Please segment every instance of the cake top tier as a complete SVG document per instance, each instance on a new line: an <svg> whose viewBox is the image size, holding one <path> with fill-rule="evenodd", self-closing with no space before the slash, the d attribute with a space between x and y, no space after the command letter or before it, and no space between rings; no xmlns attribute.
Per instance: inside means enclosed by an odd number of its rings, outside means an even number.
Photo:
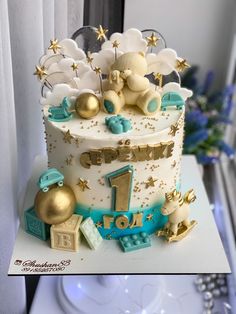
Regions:
<svg viewBox="0 0 236 314"><path fill-rule="evenodd" d="M158 49L159 42L163 42L156 32L150 32L149 36L144 36L138 29L130 29L122 33L113 33L108 41L106 37L106 30L99 26L94 32L97 41L101 43L101 49L97 52L92 52L84 51L78 47L76 42L71 39L65 39L61 41L51 39L51 43L46 52L41 58L35 72L42 85L42 93L41 104L45 106L59 106L67 96L71 104L70 110L73 110L76 98L80 95L86 93L94 94L98 98L102 109L107 113L115 114L124 112L125 116L129 110L126 110L125 105L135 105L140 108L134 114L149 115L156 116L157 112L161 109L161 99L168 93L178 94L181 98L183 102L192 95L191 91L181 87L179 74L177 74L189 66L185 59L178 57L176 52L172 49L168 48ZM87 116L83 116L82 110L78 109L77 113L83 118L91 118L91 111Z"/></svg>

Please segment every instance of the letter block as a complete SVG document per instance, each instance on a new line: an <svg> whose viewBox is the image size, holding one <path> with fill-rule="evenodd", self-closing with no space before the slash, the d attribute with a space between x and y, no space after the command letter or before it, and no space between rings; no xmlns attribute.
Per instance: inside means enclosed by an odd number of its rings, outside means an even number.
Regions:
<svg viewBox="0 0 236 314"><path fill-rule="evenodd" d="M80 242L80 232L79 230L83 217L79 215L74 214L66 221L60 224L54 225L52 225L50 230L51 238L51 247L55 249L70 251L78 251Z"/></svg>
<svg viewBox="0 0 236 314"><path fill-rule="evenodd" d="M24 212L24 216L25 228L26 232L42 240L46 240L49 238L50 234L50 225L49 225L45 223L37 217L36 213L33 207L31 207Z"/></svg>

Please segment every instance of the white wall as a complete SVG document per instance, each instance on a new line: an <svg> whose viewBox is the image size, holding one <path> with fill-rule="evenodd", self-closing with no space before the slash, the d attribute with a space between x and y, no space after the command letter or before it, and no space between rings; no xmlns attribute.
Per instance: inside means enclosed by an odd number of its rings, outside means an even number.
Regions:
<svg viewBox="0 0 236 314"><path fill-rule="evenodd" d="M212 69L216 71L218 78L215 86L224 85L228 65L231 46L234 20L236 16L236 0L140 0L125 0L125 6L124 30L134 26L141 30L149 28L153 28L161 32L167 41L167 46L177 50L178 54L188 60L192 64L201 65L200 78L203 77L207 70Z"/></svg>

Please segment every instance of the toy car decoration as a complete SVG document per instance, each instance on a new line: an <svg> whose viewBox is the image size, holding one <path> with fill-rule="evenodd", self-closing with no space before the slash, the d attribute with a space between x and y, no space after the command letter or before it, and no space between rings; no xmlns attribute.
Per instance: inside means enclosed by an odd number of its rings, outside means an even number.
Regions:
<svg viewBox="0 0 236 314"><path fill-rule="evenodd" d="M185 104L185 102L184 100L178 93L174 92L168 92L162 96L161 107L161 111L166 111L167 107L176 106L177 109L180 110L182 109Z"/></svg>
<svg viewBox="0 0 236 314"><path fill-rule="evenodd" d="M49 190L49 186L50 186L57 183L58 185L58 186L62 187L64 183L64 177L56 168L53 168L46 170L40 177L38 181L38 185L40 189L44 192L46 192Z"/></svg>

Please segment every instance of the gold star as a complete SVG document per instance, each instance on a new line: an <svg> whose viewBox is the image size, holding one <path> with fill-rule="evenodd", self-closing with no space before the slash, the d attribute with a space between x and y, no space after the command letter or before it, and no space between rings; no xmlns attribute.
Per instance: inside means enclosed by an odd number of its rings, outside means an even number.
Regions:
<svg viewBox="0 0 236 314"><path fill-rule="evenodd" d="M74 62L71 66L71 67L73 70L74 71L78 70L78 67L79 65L75 63Z"/></svg>
<svg viewBox="0 0 236 314"><path fill-rule="evenodd" d="M35 66L35 72L32 74L37 75L37 77L41 80L44 75L47 75L47 71L46 73L45 68L44 66L40 67L41 66Z"/></svg>
<svg viewBox="0 0 236 314"><path fill-rule="evenodd" d="M65 143L67 143L71 144L71 141L73 138L72 134L71 136L69 129L66 133L62 132L64 136L63 139Z"/></svg>
<svg viewBox="0 0 236 314"><path fill-rule="evenodd" d="M120 44L116 39L113 43L112 41L112 47L114 48L118 48Z"/></svg>
<svg viewBox="0 0 236 314"><path fill-rule="evenodd" d="M170 126L170 132L167 134L174 136L176 135L176 133L179 129L177 122L176 124Z"/></svg>
<svg viewBox="0 0 236 314"><path fill-rule="evenodd" d="M149 214L146 216L146 220L151 221L153 218L153 214Z"/></svg>
<svg viewBox="0 0 236 314"><path fill-rule="evenodd" d="M95 67L94 70L96 74L101 74L101 68L99 67Z"/></svg>
<svg viewBox="0 0 236 314"><path fill-rule="evenodd" d="M104 224L100 221L99 221L94 225L98 228L101 228L103 225Z"/></svg>
<svg viewBox="0 0 236 314"><path fill-rule="evenodd" d="M79 178L79 182L76 184L82 189L80 190L85 191L85 189L91 189L88 184L88 181L81 178Z"/></svg>
<svg viewBox="0 0 236 314"><path fill-rule="evenodd" d="M154 79L159 81L163 79L162 78L163 75L159 73L155 73L157 74L154 74Z"/></svg>
<svg viewBox="0 0 236 314"><path fill-rule="evenodd" d="M150 187L150 186L153 187L155 186L155 181L156 183L157 179L153 179L152 175L151 177L149 177L148 181L145 182L145 185L146 189Z"/></svg>
<svg viewBox="0 0 236 314"><path fill-rule="evenodd" d="M62 48L59 44L58 41L58 39L53 39L55 40L50 40L50 46L48 47L49 51L50 49L53 50L54 54L55 54L58 52L56 51Z"/></svg>
<svg viewBox="0 0 236 314"><path fill-rule="evenodd" d="M176 70L179 72L181 72L187 68L191 67L190 66L187 62L186 59L182 59L181 61L181 59L177 59L176 64Z"/></svg>
<svg viewBox="0 0 236 314"><path fill-rule="evenodd" d="M156 37L154 33L152 32L151 36L147 37L146 36L147 44L148 46L152 46L153 47L157 46L157 43L160 38Z"/></svg>
<svg viewBox="0 0 236 314"><path fill-rule="evenodd" d="M102 40L104 39L105 41L106 37L105 35L108 31L108 30L104 28L103 30L103 28L100 24L98 29L97 27L96 34L97 32L97 40L103 41Z"/></svg>
<svg viewBox="0 0 236 314"><path fill-rule="evenodd" d="M74 157L74 156L70 154L69 157L67 157L65 161L68 166L71 166L72 165L72 161Z"/></svg>
<svg viewBox="0 0 236 314"><path fill-rule="evenodd" d="M94 58L91 57L91 53L89 52L88 52L87 56L86 60L87 58L87 63L91 64Z"/></svg>

